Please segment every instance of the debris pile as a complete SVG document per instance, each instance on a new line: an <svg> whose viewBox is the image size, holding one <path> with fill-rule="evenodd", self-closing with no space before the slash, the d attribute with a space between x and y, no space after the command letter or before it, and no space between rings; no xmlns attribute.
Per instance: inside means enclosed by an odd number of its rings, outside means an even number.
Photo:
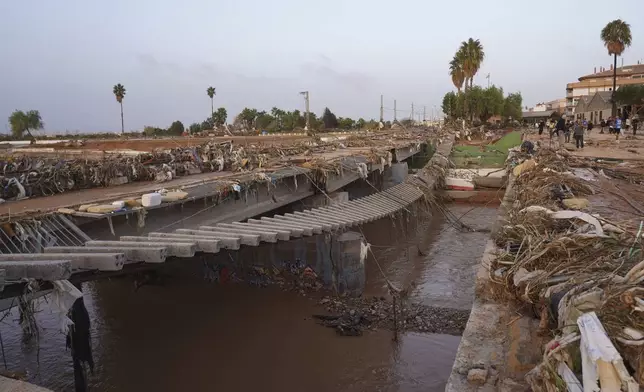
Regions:
<svg viewBox="0 0 644 392"><path fill-rule="evenodd" d="M514 201L508 208L505 224L496 232L495 243L500 250L490 265L490 295L509 298L533 307L541 317L540 326L544 332L556 337L544 347L544 361L526 376L534 391L579 391L583 380L584 390L597 390L616 391L637 391L644 380L644 255L642 251L642 230L644 223L640 212L639 229L628 222L594 213L592 200L597 192L606 197L605 182L613 184L620 178L633 178L625 168L597 171L588 168L594 164L543 147L532 158L517 153L509 160L515 179L512 190ZM583 175L578 167L585 167Z"/></svg>
<svg viewBox="0 0 644 392"><path fill-rule="evenodd" d="M284 167L311 161L311 154L328 152L351 147L372 147L367 157L372 162L380 163L383 159L387 159L388 150L397 143L412 140L425 141L419 132L398 131L394 134L386 133L378 135L359 135L351 136L343 141L334 141L326 143L306 141L285 144L275 143L240 144L229 141L220 142L214 139L195 147L185 147L179 146L175 148L130 154L114 154L107 158L105 154L96 152L102 159L88 158L62 159L51 156L19 156L11 155L0 158L0 199L4 201L51 195L76 190L111 186L140 181L150 181L165 182L178 177L206 172L227 171L235 172ZM337 164L331 167L320 158L320 164L310 163L309 167L341 171Z"/></svg>
<svg viewBox="0 0 644 392"><path fill-rule="evenodd" d="M368 330L386 329L395 330L395 323L403 330L421 332L460 335L464 329L469 317L469 311L449 308L438 308L416 303L405 303L403 307L394 313L393 302L387 300L383 297L375 297L361 298L345 297L335 298L325 297L318 303L326 309L327 314L314 315L320 324L335 329L339 335L348 336L359 336ZM401 319L396 320L395 314Z"/></svg>

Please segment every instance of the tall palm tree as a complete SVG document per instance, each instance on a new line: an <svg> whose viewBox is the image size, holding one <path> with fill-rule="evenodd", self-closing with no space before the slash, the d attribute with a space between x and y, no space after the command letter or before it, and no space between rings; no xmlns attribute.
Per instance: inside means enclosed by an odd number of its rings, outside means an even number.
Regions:
<svg viewBox="0 0 644 392"><path fill-rule="evenodd" d="M608 50L608 54L614 56L613 77L613 82L612 97L614 97L616 86L617 56L621 56L625 49L631 45L632 39L630 28L630 25L621 19L617 19L610 22L601 30L601 38ZM616 116L617 112L616 103L614 99L610 99L613 101L612 106L612 117Z"/></svg>
<svg viewBox="0 0 644 392"><path fill-rule="evenodd" d="M465 80L465 74L463 70L463 66L461 60L458 53L454 57L449 63L450 67L450 74L452 81L454 85L457 89L459 94L460 94L463 84Z"/></svg>
<svg viewBox="0 0 644 392"><path fill-rule="evenodd" d="M214 87L211 86L207 88L207 95L210 97L211 101L211 114L214 118L214 96L216 95L216 91Z"/></svg>
<svg viewBox="0 0 644 392"><path fill-rule="evenodd" d="M121 113L121 117L122 133L124 133L123 107L122 100L126 94L126 90L123 85L119 83L120 84L116 84L113 88L113 92L115 96L117 101L120 105Z"/></svg>
<svg viewBox="0 0 644 392"><path fill-rule="evenodd" d="M467 82L469 79L469 87L473 87L473 77L475 76L484 60L485 54L482 45L478 39L469 38L467 41L463 41L457 53L457 57L461 58L463 70L465 75L465 84L467 88Z"/></svg>

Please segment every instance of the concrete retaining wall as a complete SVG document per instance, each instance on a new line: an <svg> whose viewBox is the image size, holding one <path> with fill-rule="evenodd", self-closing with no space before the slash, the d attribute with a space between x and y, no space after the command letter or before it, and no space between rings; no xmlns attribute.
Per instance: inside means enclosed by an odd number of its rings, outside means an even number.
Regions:
<svg viewBox="0 0 644 392"><path fill-rule="evenodd" d="M489 239L477 271L475 297L470 316L461 340L445 392L475 392L488 391L521 392L528 390L524 378L525 374L541 361L541 350L545 341L537 334L539 320L531 316L526 309L518 309L509 302L498 302L490 296L489 265L497 250L494 241ZM507 213L515 198L514 178L511 178L502 203L499 209L499 214L492 231L492 238L505 223Z"/></svg>

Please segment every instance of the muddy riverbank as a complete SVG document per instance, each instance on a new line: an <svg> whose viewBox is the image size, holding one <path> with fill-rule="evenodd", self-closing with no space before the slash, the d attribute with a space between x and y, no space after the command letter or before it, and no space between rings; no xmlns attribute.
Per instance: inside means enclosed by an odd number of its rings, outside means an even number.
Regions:
<svg viewBox="0 0 644 392"><path fill-rule="evenodd" d="M320 300L326 293L301 295L275 287L260 288L239 284L220 285L205 282L202 276L187 277L170 275L159 285L144 286L135 292L131 278L85 284L86 301L92 322L93 346L96 369L89 382L92 391L189 390L285 391L306 389L312 391L442 391L449 375L460 338L452 335L406 332L398 343L392 342L392 333L384 329L369 332L360 337L340 337L331 329L317 325L311 316L321 311ZM489 233L483 232L460 232L436 213L432 220L422 220L408 228L387 219L372 223L362 228L388 278L401 285L414 284L410 300L429 306L467 311L472 303L475 271ZM46 306L37 316L41 329L39 351L35 342L23 343L17 323L17 312L12 312L0 325L8 370L26 372L29 380L57 391L73 391L73 379L70 354L65 349L65 339ZM475 228L487 229L496 216L496 207L459 205L451 205L449 210ZM367 296L387 296L385 281L371 256L367 261Z"/></svg>

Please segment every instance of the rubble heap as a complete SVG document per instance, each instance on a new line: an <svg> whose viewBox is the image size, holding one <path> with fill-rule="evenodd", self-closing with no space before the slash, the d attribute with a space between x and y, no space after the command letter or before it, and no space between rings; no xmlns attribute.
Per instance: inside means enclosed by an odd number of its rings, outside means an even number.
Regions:
<svg viewBox="0 0 644 392"><path fill-rule="evenodd" d="M571 157L565 152L542 148L533 157L516 152L508 162L515 178L510 193L514 193L513 203L508 206L506 220L496 233L494 238L499 251L489 267L490 281L488 295L509 299L531 306L540 315L542 332L555 337L544 347L543 362L525 377L534 391L573 391L583 382L585 391L598 384L607 391L637 391L644 380L644 258L642 242L643 215L640 211L634 225L633 219L618 220L611 215L600 215L594 201L604 199L610 194L618 194L637 211L638 204L614 185L617 180L630 179L630 185L642 182L637 170L621 165L609 165Z"/></svg>

